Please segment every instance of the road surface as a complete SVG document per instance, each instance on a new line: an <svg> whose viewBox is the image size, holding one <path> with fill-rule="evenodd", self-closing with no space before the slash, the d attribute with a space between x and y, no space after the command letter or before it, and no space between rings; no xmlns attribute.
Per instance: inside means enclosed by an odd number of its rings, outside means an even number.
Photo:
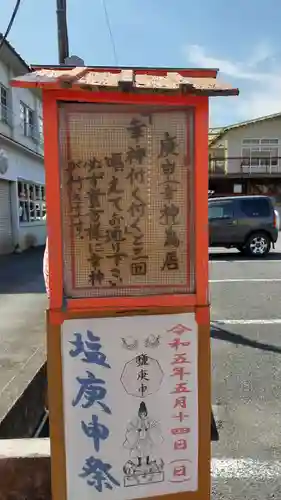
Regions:
<svg viewBox="0 0 281 500"><path fill-rule="evenodd" d="M212 471L213 491L212 500L265 500L281 498L281 326L281 237L276 249L266 260L245 259L237 251L212 250L210 257L210 288L211 294L213 389L212 400L215 419L219 428L220 440L212 445Z"/></svg>
<svg viewBox="0 0 281 500"><path fill-rule="evenodd" d="M212 500L269 500L281 498L281 404L281 307L280 303L281 287L281 238L277 248L268 259L260 261L246 259L236 252L212 250L210 261L210 285L212 308L212 339L213 389L212 400L214 414L219 428L220 440L212 445L212 477L213 487ZM42 276L43 249L37 249L20 255L11 255L0 259L0 421L41 365L45 357L45 336L44 311L47 304Z"/></svg>
<svg viewBox="0 0 281 500"><path fill-rule="evenodd" d="M43 248L38 248L18 255L0 256L0 387L0 423L14 403L22 393L43 363L46 357L45 342L45 318L44 313L47 303L42 275Z"/></svg>

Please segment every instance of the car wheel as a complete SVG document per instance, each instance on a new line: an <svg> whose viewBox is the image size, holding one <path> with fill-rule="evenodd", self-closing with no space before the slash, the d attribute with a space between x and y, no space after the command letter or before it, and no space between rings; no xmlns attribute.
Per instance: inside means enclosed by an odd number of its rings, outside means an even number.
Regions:
<svg viewBox="0 0 281 500"><path fill-rule="evenodd" d="M245 246L246 253L250 256L255 257L264 257L268 254L270 250L271 244L270 238L264 233L253 233L249 238Z"/></svg>

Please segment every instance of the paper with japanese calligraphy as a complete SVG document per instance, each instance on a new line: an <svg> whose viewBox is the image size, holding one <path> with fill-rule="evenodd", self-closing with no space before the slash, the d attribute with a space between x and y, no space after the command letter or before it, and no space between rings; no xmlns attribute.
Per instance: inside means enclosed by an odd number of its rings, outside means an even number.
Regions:
<svg viewBox="0 0 281 500"><path fill-rule="evenodd" d="M197 327L194 314L167 315L73 320L65 321L62 328L63 380L65 443L68 500L91 500L99 497L108 500L128 500L162 495L170 493L194 491L198 490L198 395L197 372Z"/></svg>
<svg viewBox="0 0 281 500"><path fill-rule="evenodd" d="M192 292L194 288L193 270L192 219L192 152L190 148L193 119L192 111L151 111L133 108L67 103L60 108L60 129L64 255L64 284L66 296L75 297L127 295L143 295Z"/></svg>

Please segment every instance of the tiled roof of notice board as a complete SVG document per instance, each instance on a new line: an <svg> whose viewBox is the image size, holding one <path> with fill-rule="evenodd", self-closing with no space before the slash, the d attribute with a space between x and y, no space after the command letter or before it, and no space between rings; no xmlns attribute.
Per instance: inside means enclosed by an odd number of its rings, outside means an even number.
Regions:
<svg viewBox="0 0 281 500"><path fill-rule="evenodd" d="M11 81L12 86L24 87L28 88L59 89L65 88L76 90L104 91L104 90L132 92L169 92L211 96L216 95L238 95L238 89L217 80L218 69L179 69L159 68L155 69L147 68L113 68L91 67L63 67L59 66L45 67L39 67L32 67L32 72L15 78Z"/></svg>

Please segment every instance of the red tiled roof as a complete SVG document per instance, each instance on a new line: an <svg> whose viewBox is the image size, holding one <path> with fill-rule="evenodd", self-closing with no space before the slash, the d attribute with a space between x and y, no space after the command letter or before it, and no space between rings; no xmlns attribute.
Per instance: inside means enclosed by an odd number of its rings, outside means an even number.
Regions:
<svg viewBox="0 0 281 500"><path fill-rule="evenodd" d="M21 87L56 88L68 88L88 90L120 90L136 92L146 91L177 92L181 92L189 94L201 94L210 96L215 95L238 95L238 89L217 80L217 70L204 69L196 70L187 69L179 70L175 70L126 68L122 69L118 68L103 68L75 67L71 68L57 67L45 68L38 69L21 77L17 77L12 80L12 85Z"/></svg>

